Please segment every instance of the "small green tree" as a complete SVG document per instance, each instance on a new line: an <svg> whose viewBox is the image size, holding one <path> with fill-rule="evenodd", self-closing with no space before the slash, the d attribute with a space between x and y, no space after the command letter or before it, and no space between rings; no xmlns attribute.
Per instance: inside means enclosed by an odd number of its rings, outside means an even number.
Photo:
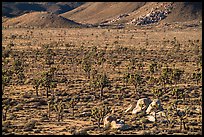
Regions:
<svg viewBox="0 0 204 137"><path fill-rule="evenodd" d="M187 129L186 125L187 119L187 113L189 113L189 108L188 107L184 107L186 108L182 111L177 109L177 116L179 117L180 121L180 131L182 131L183 127L182 129L182 124L183 126L185 131Z"/></svg>
<svg viewBox="0 0 204 137"><path fill-rule="evenodd" d="M172 93L172 95L176 96L176 100L178 101L179 95L179 89L177 88L173 88Z"/></svg>
<svg viewBox="0 0 204 137"><path fill-rule="evenodd" d="M130 78L130 73L126 72L125 74L124 72L123 79L124 84L125 82L125 87L127 87L128 82Z"/></svg>
<svg viewBox="0 0 204 137"><path fill-rule="evenodd" d="M20 58L14 58L13 67L13 71L17 77L18 81L18 83L23 84L25 80L24 70L23 63L22 59Z"/></svg>
<svg viewBox="0 0 204 137"><path fill-rule="evenodd" d="M103 97L103 90L105 87L109 87L110 85L110 81L105 73L103 74L98 74L97 77L97 82L96 83L98 88L99 86L100 92L100 98L102 101Z"/></svg>
<svg viewBox="0 0 204 137"><path fill-rule="evenodd" d="M46 88L46 95L48 99L49 93L51 90L52 89L56 88L57 87L57 83L58 82L54 81L53 77L54 73L52 70L48 70L50 71L43 72L42 76L41 74L42 80L41 78L42 86Z"/></svg>
<svg viewBox="0 0 204 137"><path fill-rule="evenodd" d="M143 78L141 74L137 72L134 74L130 75L129 82L129 83L133 84L134 88L135 86L135 90L134 94L136 94L139 87L140 90L141 85L143 82Z"/></svg>
<svg viewBox="0 0 204 137"><path fill-rule="evenodd" d="M38 90L42 82L42 79L36 78L37 79L33 79L32 84L33 84L33 88L34 88L36 92L36 96L38 96Z"/></svg>
<svg viewBox="0 0 204 137"><path fill-rule="evenodd" d="M51 48L48 47L50 46L45 46L44 53L45 53L44 57L45 61L45 64L49 66L50 68L53 63L54 65L54 58L55 54Z"/></svg>
<svg viewBox="0 0 204 137"><path fill-rule="evenodd" d="M48 73L50 72L44 72L42 75L42 87L43 85L46 89L46 93L47 99L49 95L48 94L50 91L52 78L50 74Z"/></svg>
<svg viewBox="0 0 204 137"><path fill-rule="evenodd" d="M65 104L61 101L58 102L54 104L54 108L57 113L57 118L58 122L61 120L63 120L63 116Z"/></svg>
<svg viewBox="0 0 204 137"><path fill-rule="evenodd" d="M66 106L69 108L72 108L72 115L73 117L75 113L74 112L74 108L77 104L79 101L78 96L73 96L69 102Z"/></svg>
<svg viewBox="0 0 204 137"><path fill-rule="evenodd" d="M193 80L196 81L197 86L199 83L199 81L203 80L202 79L202 72L194 72L192 75Z"/></svg>
<svg viewBox="0 0 204 137"><path fill-rule="evenodd" d="M151 74L155 73L158 69L157 63L155 61L153 64L152 62L149 66L149 70L150 74Z"/></svg>
<svg viewBox="0 0 204 137"><path fill-rule="evenodd" d="M84 72L85 72L88 79L90 79L91 66L92 66L90 61L86 60L83 60L82 63L82 68Z"/></svg>
<svg viewBox="0 0 204 137"><path fill-rule="evenodd" d="M179 69L173 69L173 71L172 71L170 79L175 83L176 86L177 84L180 80L182 76L184 73L185 72Z"/></svg>
<svg viewBox="0 0 204 137"><path fill-rule="evenodd" d="M10 105L8 103L7 105L3 105L4 112L3 117L3 121L6 121L7 119L7 115L9 108L10 110Z"/></svg>
<svg viewBox="0 0 204 137"><path fill-rule="evenodd" d="M14 72L17 74L22 71L23 71L23 66L22 68L23 65L21 60L19 59L21 58L14 58L13 67Z"/></svg>
<svg viewBox="0 0 204 137"><path fill-rule="evenodd" d="M160 89L156 87L154 89L153 87L152 93L153 93L155 97L159 99L162 95L162 89Z"/></svg>
<svg viewBox="0 0 204 137"><path fill-rule="evenodd" d="M11 70L8 70L2 69L2 95L4 92L5 87L9 85L11 81L13 73Z"/></svg>
<svg viewBox="0 0 204 137"><path fill-rule="evenodd" d="M162 72L159 78L159 82L163 85L164 90L166 90L166 84L171 84L172 82L170 78L170 77L172 74L172 69L167 66L167 67L162 69Z"/></svg>
<svg viewBox="0 0 204 137"><path fill-rule="evenodd" d="M106 115L111 112L111 111L110 107L106 106L107 105L103 105L101 106L93 107L91 111L92 117L94 121L97 121L98 128L100 128L100 124Z"/></svg>
<svg viewBox="0 0 204 137"><path fill-rule="evenodd" d="M142 70L143 73L144 71L144 63L143 62L139 62L137 63L138 69L138 70Z"/></svg>
<svg viewBox="0 0 204 137"><path fill-rule="evenodd" d="M109 87L110 85L110 81L105 73L102 74L98 73L93 77L92 78L90 83L93 88L96 89L98 88L100 92L100 98L102 101L103 97L103 90L105 87Z"/></svg>

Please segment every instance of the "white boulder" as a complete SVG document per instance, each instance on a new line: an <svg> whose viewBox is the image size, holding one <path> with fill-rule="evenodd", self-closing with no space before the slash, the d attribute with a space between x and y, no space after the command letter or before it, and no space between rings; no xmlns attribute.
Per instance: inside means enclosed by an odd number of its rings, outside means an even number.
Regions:
<svg viewBox="0 0 204 137"><path fill-rule="evenodd" d="M146 110L149 105L151 101L149 98L142 98L138 100L137 103L136 107L133 109L132 114L136 114L144 110Z"/></svg>
<svg viewBox="0 0 204 137"><path fill-rule="evenodd" d="M152 122L155 122L155 117L151 115L149 115L145 117L147 118L147 119Z"/></svg>
<svg viewBox="0 0 204 137"><path fill-rule="evenodd" d="M152 112L154 107L158 106L156 107L159 107L157 109L161 111L163 110L163 106L162 108L161 103L159 99L154 99L148 107L146 111L146 114L150 114L150 112Z"/></svg>

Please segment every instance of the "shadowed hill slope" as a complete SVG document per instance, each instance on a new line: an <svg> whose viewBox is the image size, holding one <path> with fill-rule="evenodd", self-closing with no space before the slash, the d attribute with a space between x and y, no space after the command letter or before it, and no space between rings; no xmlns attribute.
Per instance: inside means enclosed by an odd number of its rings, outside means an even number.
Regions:
<svg viewBox="0 0 204 137"><path fill-rule="evenodd" d="M33 11L47 11L52 12L56 14L60 14L66 12L75 8L83 4L85 2L3 2L2 5L2 16L10 17L14 17L22 15L25 13Z"/></svg>
<svg viewBox="0 0 204 137"><path fill-rule="evenodd" d="M78 27L81 25L71 20L69 20L67 19L52 13L46 12L33 12L31 13L27 13L21 16L9 19L7 21L3 22L3 26L23 27L38 27L42 28L51 27L56 28L61 27L59 28L66 27Z"/></svg>

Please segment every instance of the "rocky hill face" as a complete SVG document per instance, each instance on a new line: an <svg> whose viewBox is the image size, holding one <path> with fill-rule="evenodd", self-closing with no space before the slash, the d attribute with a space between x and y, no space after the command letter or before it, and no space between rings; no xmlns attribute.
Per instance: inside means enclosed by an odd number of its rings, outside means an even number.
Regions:
<svg viewBox="0 0 204 137"><path fill-rule="evenodd" d="M122 14L130 13L135 11L137 10L141 7L145 5L145 2L89 2L69 12L63 13L62 15L63 17L72 19L78 22L83 23L91 24L100 23L109 19L112 19Z"/></svg>
<svg viewBox="0 0 204 137"><path fill-rule="evenodd" d="M47 12L30 12L32 13L27 13L21 16L16 17L14 18L8 19L4 22L1 24L5 27L10 27L8 26L17 27L34 27L45 28L49 27L56 28L73 27L77 27L81 26L81 25L73 21L60 16L53 13Z"/></svg>
<svg viewBox="0 0 204 137"><path fill-rule="evenodd" d="M82 5L68 12L61 14L66 18L68 18L73 20L77 22L91 24L117 24L121 23L124 24L145 25L153 23L164 22L169 22L167 23L176 22L182 22L194 20L202 20L202 3L200 2L107 2L90 2Z"/></svg>

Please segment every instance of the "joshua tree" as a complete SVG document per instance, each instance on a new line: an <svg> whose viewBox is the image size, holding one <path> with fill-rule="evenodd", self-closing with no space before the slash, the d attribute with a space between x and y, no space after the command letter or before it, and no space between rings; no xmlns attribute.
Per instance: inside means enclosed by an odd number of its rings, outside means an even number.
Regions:
<svg viewBox="0 0 204 137"><path fill-rule="evenodd" d="M25 78L24 71L23 63L21 59L19 58L14 58L13 69L13 71L16 75L19 81L19 83L23 84L21 83L23 83Z"/></svg>
<svg viewBox="0 0 204 137"><path fill-rule="evenodd" d="M144 63L143 62L139 62L137 63L138 69L138 70L142 70L143 73L144 71Z"/></svg>
<svg viewBox="0 0 204 137"><path fill-rule="evenodd" d="M175 84L176 86L177 84L180 80L184 72L184 71L177 69L173 69L172 73L170 79L171 77L171 79Z"/></svg>
<svg viewBox="0 0 204 137"><path fill-rule="evenodd" d="M195 40L193 44L192 42L192 45L194 48L195 61L196 61L197 68L198 68L200 63L202 66L202 55L201 50L202 52L202 46L200 46L199 41L198 39L196 42Z"/></svg>
<svg viewBox="0 0 204 137"><path fill-rule="evenodd" d="M130 69L135 69L137 59L135 58L130 58L130 64L129 65ZM139 68L139 65L138 66Z"/></svg>
<svg viewBox="0 0 204 137"><path fill-rule="evenodd" d="M34 79L33 78L32 85L33 83L33 88L34 88L36 92L36 96L38 96L38 90L42 82L42 80L38 78Z"/></svg>
<svg viewBox="0 0 204 137"><path fill-rule="evenodd" d="M197 86L198 85L200 80L202 79L202 72L194 72L192 75L193 80L196 81Z"/></svg>
<svg viewBox="0 0 204 137"><path fill-rule="evenodd" d="M188 129L186 128L187 116L188 111L189 113L189 108L186 107L184 110L184 111L177 110L177 116L179 117L180 121L180 130L182 130L182 126L183 124L184 130Z"/></svg>
<svg viewBox="0 0 204 137"><path fill-rule="evenodd" d="M25 80L25 76L23 72L22 71L18 73L17 76L18 79L20 84L23 84Z"/></svg>
<svg viewBox="0 0 204 137"><path fill-rule="evenodd" d="M7 117L7 113L10 107L10 105L8 104L4 105L3 106L4 111L5 109L3 117L3 121L6 121Z"/></svg>
<svg viewBox="0 0 204 137"><path fill-rule="evenodd" d="M12 78L12 75L14 73L10 70L8 70L2 69L2 95L4 92L5 86L8 86L9 85Z"/></svg>
<svg viewBox="0 0 204 137"><path fill-rule="evenodd" d="M79 101L79 100L77 96L73 96L67 105L68 108L72 108L72 116L74 116L74 108Z"/></svg>
<svg viewBox="0 0 204 137"><path fill-rule="evenodd" d="M168 65L167 67L162 69L162 71L161 75L159 79L160 83L163 85L164 91L166 88L166 84L170 84L171 83L170 78L170 77L172 73L172 69L170 68L168 68Z"/></svg>
<svg viewBox="0 0 204 137"><path fill-rule="evenodd" d="M48 106L48 113L47 111L48 115L48 118L50 118L51 107L52 103L53 102L49 101L47 102Z"/></svg>
<svg viewBox="0 0 204 137"><path fill-rule="evenodd" d="M49 48L47 47L49 46L45 47L45 52L44 50L45 56L45 62L47 66L48 64L50 68L53 63L54 65L54 58L55 54L51 48Z"/></svg>
<svg viewBox="0 0 204 137"><path fill-rule="evenodd" d="M92 107L92 111L91 115L92 113L92 118L96 121L97 121L98 128L100 128L100 124L101 122L108 113L110 113L111 110L110 107L109 107L105 105L99 107L98 106L93 108Z"/></svg>
<svg viewBox="0 0 204 137"><path fill-rule="evenodd" d="M99 88L100 92L100 98L102 101L103 95L103 90L105 87L109 87L110 85L110 81L105 73L103 74L96 74L96 75L92 80L92 86L95 88Z"/></svg>
<svg viewBox="0 0 204 137"><path fill-rule="evenodd" d="M125 82L125 86L126 88L130 77L130 73L126 72L127 73L124 73L123 78L124 84Z"/></svg>
<svg viewBox="0 0 204 137"><path fill-rule="evenodd" d="M42 75L42 87L43 85L46 89L46 95L48 99L48 95L50 91L50 90L57 87L57 84L53 79L54 72L50 70L51 71L44 72Z"/></svg>
<svg viewBox="0 0 204 137"><path fill-rule="evenodd" d="M179 89L178 88L174 88L172 91L172 93L175 97L176 95L176 99L178 102L179 94Z"/></svg>
<svg viewBox="0 0 204 137"><path fill-rule="evenodd" d="M135 95L139 86L139 89L143 81L142 75L136 72L135 74L130 75L129 81L132 85L133 83L134 88L135 86L135 92L134 93Z"/></svg>
<svg viewBox="0 0 204 137"><path fill-rule="evenodd" d="M100 51L102 52L98 52L97 57L97 63L98 65L102 65L103 67L103 65L106 60L104 54L105 56L105 51Z"/></svg>
<svg viewBox="0 0 204 137"><path fill-rule="evenodd" d="M65 106L64 103L61 101L56 103L55 102L54 107L55 111L57 112L57 116L58 122L61 120L63 120L62 117L63 119L64 107Z"/></svg>
<svg viewBox="0 0 204 137"><path fill-rule="evenodd" d="M157 67L157 63L155 61L153 64L152 62L149 66L149 70L150 74L156 73L155 72L159 69Z"/></svg>
<svg viewBox="0 0 204 137"><path fill-rule="evenodd" d="M162 95L162 89L154 88L153 88L152 92L155 96L155 97L159 99Z"/></svg>
<svg viewBox="0 0 204 137"><path fill-rule="evenodd" d="M83 60L82 63L82 67L87 76L88 79L90 79L91 66L91 62L87 60Z"/></svg>

